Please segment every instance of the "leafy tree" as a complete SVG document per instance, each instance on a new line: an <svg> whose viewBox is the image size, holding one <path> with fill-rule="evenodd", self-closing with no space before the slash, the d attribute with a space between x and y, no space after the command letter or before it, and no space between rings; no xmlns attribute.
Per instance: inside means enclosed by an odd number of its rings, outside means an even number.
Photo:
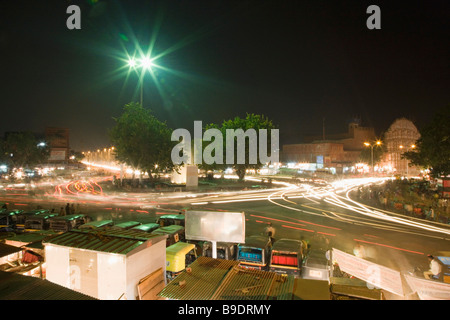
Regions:
<svg viewBox="0 0 450 320"><path fill-rule="evenodd" d="M174 169L174 165L171 159L171 150L175 144L171 140L171 129L167 127L166 123L159 121L156 117L152 115L151 111L142 107L139 103L130 103L124 106L124 111L120 117L114 119L116 123L114 127L110 130L110 137L115 149L116 159L134 168L148 173L151 180L153 178L152 174Z"/></svg>
<svg viewBox="0 0 450 320"><path fill-rule="evenodd" d="M14 167L32 167L39 164L44 163L47 161L49 154L49 150L47 146L38 146L38 141L32 132L15 132L8 134L2 144L2 160Z"/></svg>
<svg viewBox="0 0 450 320"><path fill-rule="evenodd" d="M410 160L411 164L430 169L430 172L433 177L437 177L448 176L450 173L450 104L448 106L442 109L435 114L431 122L420 131L421 137L416 142L416 149L403 153L403 158Z"/></svg>
<svg viewBox="0 0 450 320"><path fill-rule="evenodd" d="M227 130L236 130L241 129L245 132L250 129L254 129L258 135L259 129L267 129L267 153L270 153L271 149L270 146L272 142L270 141L271 135L271 130L275 129L275 125L266 117L262 115L251 114L247 114L245 118L236 117L232 119L224 121L221 125L211 124L205 127L210 130L212 128L220 130L223 139L222 144L223 145L222 152L223 164L219 164L215 163L211 164L207 164L203 163L200 167L204 169L215 170L219 169L223 170L231 166L236 172L240 180L243 180L248 169L259 169L266 163L262 163L259 154L259 149L261 142L258 136L258 143L256 147L257 159L256 163L252 163L250 160L250 153L251 149L248 142L248 138L245 139L245 159L244 163L239 164L238 157L243 155L238 154L238 139L234 136L234 158L231 165L226 163L227 155L226 153L227 149ZM205 148L205 143L203 143L203 148ZM208 145L206 142L206 148Z"/></svg>

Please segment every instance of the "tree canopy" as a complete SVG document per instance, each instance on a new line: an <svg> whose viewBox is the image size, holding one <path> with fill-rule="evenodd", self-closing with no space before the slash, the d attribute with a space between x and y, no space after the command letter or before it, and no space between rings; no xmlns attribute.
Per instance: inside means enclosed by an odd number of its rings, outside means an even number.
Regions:
<svg viewBox="0 0 450 320"><path fill-rule="evenodd" d="M47 146L38 146L38 141L32 132L15 132L13 133L9 133L0 144L1 156L1 161L16 168L23 167L31 167L46 162L49 155L49 151Z"/></svg>
<svg viewBox="0 0 450 320"><path fill-rule="evenodd" d="M416 142L416 149L403 153L403 157L411 161L411 164L429 169L432 177L440 177L450 175L450 104L435 114L433 118L429 124L420 130L421 137Z"/></svg>
<svg viewBox="0 0 450 320"><path fill-rule="evenodd" d="M200 167L207 170L223 170L230 166L234 169L240 180L244 179L247 169L258 169L265 165L267 160L262 158L261 154L267 155L267 157L271 157L271 144L276 143L278 147L278 141L271 141L271 137L272 129L276 129L272 121L263 115L251 114L247 113L245 118L237 117L223 121L222 125L214 124L207 125L205 129L219 129L222 135L222 157L225 161L221 164L214 163L208 164L203 163ZM238 132L236 131L242 128L242 133L247 133L249 129L254 129L258 137L258 143L251 145L247 136L245 139L244 146L240 145L239 137L227 137L230 131ZM263 140L258 134L261 129L267 130L267 139ZM233 154L231 160L227 152L232 148ZM204 155L208 145L203 144L203 148ZM262 146L266 150L261 150ZM240 152L244 149L244 153ZM277 152L280 150L273 150ZM241 147L245 148L239 149Z"/></svg>
<svg viewBox="0 0 450 320"><path fill-rule="evenodd" d="M171 130L165 123L160 121L154 116L150 110L144 108L138 103L130 103L124 106L124 110L122 114L119 118L114 118L116 124L110 131L110 137L115 149L116 159L134 168L148 173L150 178L152 178L152 173L156 173L174 169L174 165L171 159L171 150L175 144L171 140Z"/></svg>

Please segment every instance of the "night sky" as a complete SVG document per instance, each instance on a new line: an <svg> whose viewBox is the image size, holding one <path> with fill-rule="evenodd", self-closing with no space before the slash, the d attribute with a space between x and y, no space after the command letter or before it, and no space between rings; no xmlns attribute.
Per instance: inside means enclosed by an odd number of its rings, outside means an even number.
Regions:
<svg viewBox="0 0 450 320"><path fill-rule="evenodd" d="M126 103L139 100L139 76L134 73L127 74L127 53L133 55L139 46L146 52L152 46L152 56L157 56L154 78L148 73L144 79L144 106L152 109L155 115L173 128L187 128L193 133L193 120L202 120L204 124L221 121L250 112L267 115L280 129L281 143L300 143L305 135L321 135L324 117L327 134L345 132L349 121L356 117L361 119L362 125L375 127L377 134L382 134L397 117L408 117L420 128L427 123L436 111L450 103L449 51L450 29L450 4L449 0L405 1L318 0L298 1L225 1L205 0L151 1L137 0L115 1L103 0L78 1L1 1L0 49L2 57L1 132L28 130L43 133L45 126L66 127L70 129L71 148L80 152L110 145L107 132L114 124L113 117L118 117ZM70 30L66 28L67 6L77 4L81 10L81 30ZM373 3L381 8L381 30L368 30L366 8Z"/></svg>

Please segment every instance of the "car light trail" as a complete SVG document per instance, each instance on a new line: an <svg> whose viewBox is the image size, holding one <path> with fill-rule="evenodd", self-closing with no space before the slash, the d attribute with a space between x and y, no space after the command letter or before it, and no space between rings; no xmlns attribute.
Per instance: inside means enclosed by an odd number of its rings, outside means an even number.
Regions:
<svg viewBox="0 0 450 320"><path fill-rule="evenodd" d="M424 255L424 253L422 252L414 251L401 248L396 247L383 244L373 242L357 239L353 239L354 241L359 242L375 245L385 247L392 249L403 251L411 253L419 254L420 255Z"/></svg>
<svg viewBox="0 0 450 320"><path fill-rule="evenodd" d="M304 186L302 193L298 194L299 188L290 188L270 194L268 200L274 204L290 210L328 218L350 224L371 226L377 228L406 233L425 235L425 234L414 232L405 229L405 227L419 229L430 232L437 233L450 234L450 230L442 227L435 226L422 222L414 221L399 217L394 213L369 207L355 201L350 198L349 194L356 186L362 185L383 183L387 180L384 178L367 178L363 179L354 179L342 180L331 184L333 188ZM337 207L362 215L367 218L358 217L312 207L289 200L295 198L316 199ZM292 206L293 205L299 205L310 208L321 213L309 211ZM274 201L280 199L288 204L284 204ZM438 236L426 234L428 237L443 238ZM320 202L313 200L312 202L316 204L320 204ZM345 193L345 197L339 195L338 193ZM293 192L294 196L289 195Z"/></svg>
<svg viewBox="0 0 450 320"><path fill-rule="evenodd" d="M301 228L291 226L283 225L282 226L282 227L294 229L303 231L312 232L312 233L316 231L312 230Z"/></svg>

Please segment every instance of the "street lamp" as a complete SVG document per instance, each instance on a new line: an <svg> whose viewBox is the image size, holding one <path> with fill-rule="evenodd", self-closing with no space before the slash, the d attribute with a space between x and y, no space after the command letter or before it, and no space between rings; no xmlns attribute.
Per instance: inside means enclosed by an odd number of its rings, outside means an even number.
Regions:
<svg viewBox="0 0 450 320"><path fill-rule="evenodd" d="M368 142L364 142L364 145L368 147L371 147L371 163L372 171L372 175L374 175L374 167L373 154L373 150L374 146L379 146L383 143L382 142L378 140L371 144Z"/></svg>
<svg viewBox="0 0 450 320"><path fill-rule="evenodd" d="M134 57L128 59L128 64L129 68L135 69L139 66L141 69L142 67L143 72L140 77L140 102L143 107L143 82L146 70L152 70L150 69L154 66L153 61L153 60L148 57L144 57L142 58L137 61ZM137 63L139 62L140 64Z"/></svg>

